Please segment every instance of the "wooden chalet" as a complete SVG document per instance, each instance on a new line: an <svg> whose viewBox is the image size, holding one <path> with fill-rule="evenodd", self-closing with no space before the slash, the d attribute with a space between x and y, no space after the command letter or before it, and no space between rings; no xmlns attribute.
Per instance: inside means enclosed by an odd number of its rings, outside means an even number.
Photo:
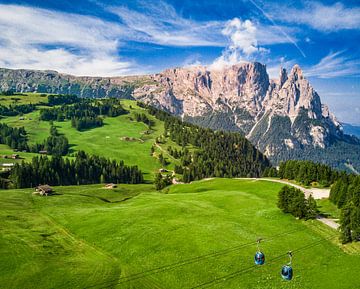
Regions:
<svg viewBox="0 0 360 289"><path fill-rule="evenodd" d="M36 187L36 192L40 194L42 196L47 196L52 194L53 192L53 188L52 190L51 186L47 185L40 185Z"/></svg>
<svg viewBox="0 0 360 289"><path fill-rule="evenodd" d="M105 187L107 189L113 189L117 187L117 185L113 183L108 183L110 184L106 184Z"/></svg>

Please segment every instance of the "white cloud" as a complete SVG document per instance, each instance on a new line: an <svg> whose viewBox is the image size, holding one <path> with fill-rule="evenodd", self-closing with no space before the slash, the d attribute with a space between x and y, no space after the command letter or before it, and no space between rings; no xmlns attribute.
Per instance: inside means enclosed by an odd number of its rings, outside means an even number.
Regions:
<svg viewBox="0 0 360 289"><path fill-rule="evenodd" d="M239 49L247 55L249 55L258 51L256 35L256 28L250 20L246 20L243 22L238 18L234 18L233 20L229 21L223 30L222 33L230 38L232 43L229 48L232 49Z"/></svg>
<svg viewBox="0 0 360 289"><path fill-rule="evenodd" d="M229 21L228 21L225 27L222 31L223 35L227 36L230 41L230 45L225 49L220 57L216 59L210 67L212 69L220 69L226 66L232 65L240 62L249 61L252 55L256 53L264 52L267 50L258 46L256 34L257 30L254 24L249 20L242 21L238 18L235 18Z"/></svg>
<svg viewBox="0 0 360 289"><path fill-rule="evenodd" d="M131 72L133 63L121 60L118 56L118 36L126 33L126 29L118 25L100 20L92 17L73 14L56 12L48 10L14 5L0 5L0 66L4 67L36 69L48 69L80 75L117 75Z"/></svg>
<svg viewBox="0 0 360 289"><path fill-rule="evenodd" d="M327 78L341 77L350 76L360 76L360 60L344 54L346 51L339 51L337 52L333 52L322 58L317 64L312 66L313 67L305 68L304 71L305 75L310 77Z"/></svg>
<svg viewBox="0 0 360 289"><path fill-rule="evenodd" d="M155 4L151 3L145 3L143 12L131 10L125 7L111 7L107 10L117 15L125 24L129 29L137 33L133 40L153 43L162 45L175 46L223 46L223 39L220 32L222 28L223 23L219 21L212 21L202 22L186 19L177 14L174 8L165 2L160 1Z"/></svg>
<svg viewBox="0 0 360 289"><path fill-rule="evenodd" d="M337 31L347 29L360 29L360 8L356 7L350 8L346 7L340 2L328 6L318 2L307 2L304 7L300 9L287 7L284 5L275 8L271 5L268 9L268 13L270 14L276 19L289 23L305 24L317 30L326 32Z"/></svg>
<svg viewBox="0 0 360 289"><path fill-rule="evenodd" d="M279 32L279 28L273 25L267 25L248 20L243 22L237 18L229 21L197 21L183 17L171 6L164 2L160 1L156 3L143 2L142 6L137 7L137 11L123 7L109 7L103 5L101 9L105 9L117 15L121 21L117 22L104 21L96 17L62 12L26 6L0 4L0 66L12 68L43 69L55 70L76 75L99 75L103 76L122 75L151 72L155 69L138 65L133 60L126 60L121 57L121 47L125 47L128 41L134 41L169 46L177 46L184 47L197 46L226 47L218 62L233 63L250 59L255 55L266 50L258 45L269 45L281 43L288 43L289 39ZM192 63L185 61L191 64L200 64L196 60Z"/></svg>

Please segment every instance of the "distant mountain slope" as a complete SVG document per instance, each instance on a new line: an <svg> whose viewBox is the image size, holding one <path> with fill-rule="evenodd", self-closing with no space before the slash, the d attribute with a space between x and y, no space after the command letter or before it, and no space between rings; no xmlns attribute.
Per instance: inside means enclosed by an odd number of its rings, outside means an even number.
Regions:
<svg viewBox="0 0 360 289"><path fill-rule="evenodd" d="M48 71L28 70L22 69L16 70L0 68L0 90L4 91L11 90L18 92L33 92L46 93L69 94L75 94L81 97L97 98L98 97L118 97L130 99L133 91L134 85L141 85L142 76L116 77L78 77L59 73L55 71Z"/></svg>
<svg viewBox="0 0 360 289"><path fill-rule="evenodd" d="M170 69L158 74L141 76L101 78L102 77L78 77L62 74L52 71L36 71L0 69L0 90L13 90L22 92L33 91L55 93L72 93L84 97L101 97L114 96L122 98L133 98L167 111L184 119L203 126L219 130L240 131L275 163L291 158L305 158L327 163L338 168L347 169L345 164L350 161L356 169L360 169L360 141L356 138L344 134L342 126L326 105L322 103L320 97L303 74L299 66L295 65L289 74L282 68L278 80L270 80L264 64L256 63L243 63L219 70L212 70L202 66Z"/></svg>
<svg viewBox="0 0 360 289"><path fill-rule="evenodd" d="M354 126L350 124L344 123L342 123L343 128L345 133L351 135L353 135L357 137L360 137L360 126Z"/></svg>

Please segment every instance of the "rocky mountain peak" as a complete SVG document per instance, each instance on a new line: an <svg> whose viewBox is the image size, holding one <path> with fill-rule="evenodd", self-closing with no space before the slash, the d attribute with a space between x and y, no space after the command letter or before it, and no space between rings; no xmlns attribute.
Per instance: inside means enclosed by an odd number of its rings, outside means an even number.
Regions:
<svg viewBox="0 0 360 289"><path fill-rule="evenodd" d="M281 88L286 81L287 81L288 77L287 72L285 68L281 67L280 69L279 78L279 85Z"/></svg>
<svg viewBox="0 0 360 289"><path fill-rule="evenodd" d="M285 69L281 68L278 84L270 91L269 91L265 100L264 101L264 105L265 111L271 111L272 113L277 115L288 116L292 122L293 122L302 110L306 110L308 112L308 116L313 119L319 119L322 115L322 104L319 96L304 76L302 71L299 65L295 65L291 70L290 74L288 76Z"/></svg>
<svg viewBox="0 0 360 289"><path fill-rule="evenodd" d="M299 65L297 64L295 64L291 70L290 75L289 77L295 79L295 80L302 79L303 77L303 72Z"/></svg>

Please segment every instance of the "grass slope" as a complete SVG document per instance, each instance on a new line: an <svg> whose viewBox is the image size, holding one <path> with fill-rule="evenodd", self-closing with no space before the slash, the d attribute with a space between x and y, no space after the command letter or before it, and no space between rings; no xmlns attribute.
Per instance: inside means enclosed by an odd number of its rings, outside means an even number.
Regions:
<svg viewBox="0 0 360 289"><path fill-rule="evenodd" d="M47 103L47 94L31 93L18 93L20 94L10 95L6 95L0 94L0 103L3 105L8 106L12 105L29 104L36 104L41 102L43 103Z"/></svg>
<svg viewBox="0 0 360 289"><path fill-rule="evenodd" d="M357 288L360 283L360 277L357 273L360 269L359 244L352 245L350 254L344 252L337 243L337 233L316 221L301 221L280 212L276 205L276 196L282 185L268 182L221 179L215 179L184 185L178 185L165 189L162 193L154 192L151 185L120 185L115 191L103 189L100 185L55 188L59 195L48 197L32 196L30 190L13 190L0 192L0 216L1 228L0 253L2 257L0 263L0 284L7 284L6 288L190 288L217 278L218 284L209 283L212 288ZM255 243L207 258L199 256L254 242L259 236L269 240L260 245L266 255L267 263L261 267L253 267L253 255L256 250ZM176 266L169 270L139 276L128 283L119 278L169 264L175 264L195 257L195 261L184 266ZM289 250L295 250L293 264L295 276L292 282L282 281L279 272L281 266L288 261L284 254ZM221 277L236 271L241 271L231 279Z"/></svg>
<svg viewBox="0 0 360 289"><path fill-rule="evenodd" d="M166 144L158 145L154 155L150 155L151 146L155 143L155 139L164 133L164 127L162 122L149 115L145 110L137 106L135 101L125 100L121 103L131 113L117 117L108 117L104 118L104 126L80 132L71 127L71 121L59 122L53 122L59 132L65 135L69 140L72 152L83 150L91 154L102 156L117 160L123 160L128 165L138 165L145 174L145 180L153 180L154 174L162 167L157 158L161 152L170 163L168 169L173 170L174 166L178 161L171 157L166 150L167 146L171 145L172 147L179 148L175 143L168 139ZM36 110L31 113L24 115L22 120L19 116L10 117L6 117L0 120L13 127L19 127L24 126L29 135L29 143L42 143L49 136L50 124L49 122L39 120L40 110ZM155 125L149 135L144 133L149 129L144 123L136 122L134 115L137 113L146 113L150 119L154 120ZM2 145L0 148L0 155L4 155L9 154L10 148ZM27 160L32 158L35 154L30 154L22 153L21 156ZM35 94L32 94L32 101L36 100ZM42 99L41 95L37 95L38 99Z"/></svg>

